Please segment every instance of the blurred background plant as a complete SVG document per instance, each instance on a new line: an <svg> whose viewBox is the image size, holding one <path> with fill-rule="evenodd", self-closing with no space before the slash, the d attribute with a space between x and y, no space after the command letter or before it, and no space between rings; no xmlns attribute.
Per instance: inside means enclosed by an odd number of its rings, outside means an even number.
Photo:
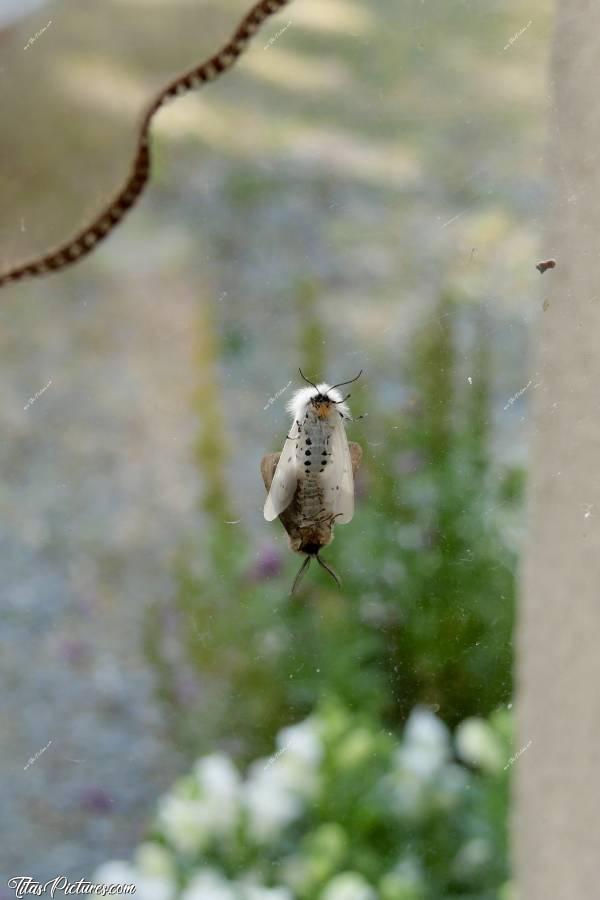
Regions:
<svg viewBox="0 0 600 900"><path fill-rule="evenodd" d="M337 702L323 702L306 720L278 732L273 756L254 759L243 778L232 759L223 753L200 757L190 774L181 778L159 802L158 814L133 863L114 862L103 865L93 878L98 882L136 884L140 897L168 900L346 900L436 900L440 898L509 898L505 827L507 812L511 719L505 710L497 710L488 721L476 717L461 722L452 741L449 729L434 713L422 706L414 708L400 737L382 728L377 720L364 712L353 712Z"/></svg>
<svg viewBox="0 0 600 900"><path fill-rule="evenodd" d="M0 766L4 766L2 871L26 871L44 881L63 871L77 879L103 859L129 856L163 791L202 754L223 754L242 769L272 752L283 726L341 715L375 736L370 784L385 776L413 709L424 705L452 730L471 716L490 717L510 699L515 556L519 548L526 406L535 386L525 348L538 290L536 232L543 205L545 69L550 4L529 0L526 22L518 0L434 4L400 0L296 0L263 31L231 75L161 111L153 136L156 173L140 205L99 251L67 273L5 291L0 309L3 385L2 500L10 526L0 547L6 594L0 673L4 682ZM232 29L246 1L124 0L72 5L57 0L3 33L1 154L10 162L0 180L0 230L5 264L26 258L76 231L112 194L129 165L134 125L156 87L212 50ZM298 363L309 376L338 381L365 372L352 390L353 438L365 448L355 521L339 529L326 555L344 579L339 592L319 570L311 571L293 603L287 593L301 558L290 553L281 525L262 520L261 454L281 448L288 424L283 405L295 388ZM445 847L440 816L428 856L423 826L415 826L418 858L431 893L455 876L438 872L461 852L458 843ZM375 889L409 846L408 837L395 858L357 867L369 888L343 876L325 900ZM319 812L316 798L285 832L300 841L328 822L347 830L343 805ZM485 827L468 833L468 796L486 775L467 772L461 834L487 837ZM350 817L351 846L377 846ZM218 877L242 878L246 861L235 871L214 855ZM19 780L11 775L51 739L52 743ZM53 385L26 411L23 405L51 380ZM492 869L483 888L506 878ZM24 53L23 48L52 19L52 23ZM22 665L32 645L36 661Z"/></svg>
<svg viewBox="0 0 600 900"><path fill-rule="evenodd" d="M202 482L208 486L202 505L211 525L201 547L183 549L178 565L176 596L149 608L145 631L146 652L156 670L158 691L178 745L192 754L221 740L246 757L267 751L281 722L307 714L324 697L335 697L352 709L370 711L391 727L403 722L416 703L430 704L451 726L472 714L486 715L511 697L511 633L514 603L514 554L502 525L519 514L520 480L518 469L498 466L491 448L491 390L485 316L480 308L462 310L445 295L418 333L393 394L403 399L391 409L379 406L366 375L362 387L355 386L354 410L369 413L350 430L366 451L357 487L358 509L353 525L339 529L327 555L345 579L341 592L312 570L298 599L287 596L299 558L287 551L278 522L268 527L274 535L267 545L235 521L225 487L225 440L216 412L219 406L215 384L200 392L204 415L197 456ZM304 328L318 348L318 321L304 308ZM471 332L472 348L458 350L460 332ZM308 355L301 367L315 375L320 369ZM205 339L202 360L210 359Z"/></svg>
<svg viewBox="0 0 600 900"><path fill-rule="evenodd" d="M519 515L521 475L518 467L498 464L493 448L491 355L485 306L462 302L446 292L416 332L411 349L398 373L391 406L370 387L367 375L353 390L353 412L367 414L349 429L366 451L357 485L358 511L353 525L340 529L327 555L345 578L340 592L315 570L294 600L287 595L297 559L288 552L280 528L267 545L235 519L226 487L226 438L214 376L219 351L205 320L200 401L205 415L196 446L210 540L181 549L174 597L148 609L144 640L175 743L192 760L199 750L213 751L161 801L157 822L133 869L107 869L104 878L127 880L165 877L164 897L324 900L439 900L446 897L509 897L506 839L510 722L502 708L511 697L511 638L515 586L511 526ZM315 286L305 281L296 292L303 327L298 355L304 370L320 377L323 365ZM213 754L217 745L250 767L243 783L229 756ZM476 772L453 759L448 729L456 726L456 751ZM404 725L401 741L393 736Z"/></svg>

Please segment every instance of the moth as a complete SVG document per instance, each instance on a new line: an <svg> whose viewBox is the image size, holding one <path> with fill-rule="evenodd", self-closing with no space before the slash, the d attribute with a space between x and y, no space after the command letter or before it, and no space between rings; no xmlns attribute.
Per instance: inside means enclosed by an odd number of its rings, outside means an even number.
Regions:
<svg viewBox="0 0 600 900"><path fill-rule="evenodd" d="M333 541L334 525L351 522L354 512L354 477L362 457L362 449L358 443L348 443L344 422L353 420L346 402L350 396L343 397L338 389L354 382L361 376L362 369L354 379L331 386L324 383L316 384L308 380L300 369L300 374L310 387L299 389L286 406L292 417L292 426L281 453L266 454L261 461L261 474L268 494L264 507L264 517L269 522L279 517L288 535L290 549L306 556L297 574L291 590L293 595L313 558L328 572L339 586L340 581L336 573L320 556L320 551Z"/></svg>

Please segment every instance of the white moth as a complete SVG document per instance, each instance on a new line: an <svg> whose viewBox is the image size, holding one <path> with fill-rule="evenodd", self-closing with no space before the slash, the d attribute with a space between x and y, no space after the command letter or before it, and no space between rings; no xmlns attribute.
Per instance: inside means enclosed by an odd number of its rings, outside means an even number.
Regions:
<svg viewBox="0 0 600 900"><path fill-rule="evenodd" d="M353 380L332 386L312 383L299 371L310 386L297 391L288 403L288 410L292 416L292 426L281 453L265 456L262 463L263 477L268 493L264 508L265 519L270 522L279 516L288 532L292 549L307 555L294 584L292 594L313 557L339 582L336 575L320 558L319 551L332 540L334 523L345 524L352 520L354 512L354 472L358 466L362 453L358 444L348 445L344 421L352 419L346 401L350 395L343 397L338 388L357 380L362 371Z"/></svg>

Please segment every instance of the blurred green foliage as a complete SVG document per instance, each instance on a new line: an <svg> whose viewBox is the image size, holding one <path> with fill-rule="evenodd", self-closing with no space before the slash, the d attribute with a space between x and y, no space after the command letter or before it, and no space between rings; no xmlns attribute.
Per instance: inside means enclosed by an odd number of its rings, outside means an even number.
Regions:
<svg viewBox="0 0 600 900"><path fill-rule="evenodd" d="M379 424L384 451L372 466L367 505L361 510L365 539L360 541L362 558L373 562L356 565L353 579L359 598L374 598L385 641L386 670L391 693L386 713L394 719L402 719L415 702L425 702L438 708L444 720L453 725L469 714L487 714L511 695L511 635L514 605L514 560L490 511L518 500L516 486L507 499L506 480L516 484L514 473L497 473L491 457L489 350L484 317L475 312L475 355L468 360L469 379L462 377L455 333L460 328L464 314L459 305L445 296L415 343L405 379L409 398L395 425L390 417Z"/></svg>
<svg viewBox="0 0 600 900"><path fill-rule="evenodd" d="M403 722L415 703L429 704L451 726L470 715L486 715L511 696L511 637L515 586L513 557L496 522L495 509L515 506L520 495L518 474L498 472L491 458L489 353L482 311L444 296L413 342L405 368L397 372L393 391L398 405L385 404L363 386L361 397L369 416L353 425L351 435L365 446L364 468L357 483L358 507L354 520L327 551L327 557L344 577L341 592L319 571L312 569L298 598L286 596L300 558L291 555L288 569L275 545L255 553L250 536L228 524L228 500L221 475L223 439L219 429L215 388L208 377L217 352L204 339L202 388L198 398L210 421L197 445L197 459L206 488L204 507L208 522L200 565L192 565L192 554L183 553L177 567L175 596L167 606L150 610L146 631L146 651L156 667L158 686L175 740L192 755L223 741L246 759L266 750L280 725L309 713L321 699L337 698L351 710L367 710L389 725ZM298 299L306 325L301 344L317 357L307 359L307 370L314 373L319 347L313 286L299 286ZM457 350L466 324L474 335L475 354ZM465 358L472 376L464 377Z"/></svg>

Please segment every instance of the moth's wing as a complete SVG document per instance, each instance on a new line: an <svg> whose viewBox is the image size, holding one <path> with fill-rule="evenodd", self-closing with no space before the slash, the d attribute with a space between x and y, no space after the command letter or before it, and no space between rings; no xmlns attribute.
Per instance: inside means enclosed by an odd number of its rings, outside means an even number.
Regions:
<svg viewBox="0 0 600 900"><path fill-rule="evenodd" d="M363 452L361 445L355 442L349 442L348 444L352 466L352 472L355 477L362 460Z"/></svg>
<svg viewBox="0 0 600 900"><path fill-rule="evenodd" d="M264 507L264 516L267 521L272 521L289 506L295 494L297 483L296 442L295 426L291 436L287 438L278 460L271 482L268 495Z"/></svg>
<svg viewBox="0 0 600 900"><path fill-rule="evenodd" d="M264 456L261 461L261 473L266 490L269 491L271 486L276 467L280 457L280 453L271 453Z"/></svg>
<svg viewBox="0 0 600 900"><path fill-rule="evenodd" d="M301 538L297 525L297 513L293 500L288 507L280 514L279 518L287 533L290 541L290 545L293 550L297 549L296 544ZM276 468L281 455L280 453L273 453L264 455L261 461L261 473L266 491L270 490Z"/></svg>
<svg viewBox="0 0 600 900"><path fill-rule="evenodd" d="M352 520L354 512L354 492L353 463L342 417L338 414L337 420L333 426L330 442L331 455L322 478L322 482L325 489L325 499L327 508L331 510L335 518L335 523L344 524ZM363 451L359 448L360 453L355 455L357 459L357 467Z"/></svg>

